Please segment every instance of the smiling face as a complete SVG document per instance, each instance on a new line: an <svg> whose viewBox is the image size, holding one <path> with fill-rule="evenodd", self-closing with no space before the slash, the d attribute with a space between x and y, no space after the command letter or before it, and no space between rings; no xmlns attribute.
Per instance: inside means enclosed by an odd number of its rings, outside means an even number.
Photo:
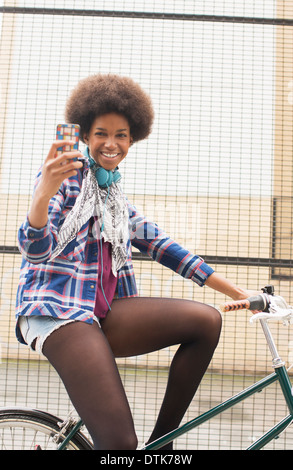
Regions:
<svg viewBox="0 0 293 470"><path fill-rule="evenodd" d="M98 117L94 120L89 133L84 136L84 140L89 147L90 154L99 165L107 170L114 170L126 156L133 141L130 132L130 127L127 119L122 115L115 113L109 113Z"/></svg>

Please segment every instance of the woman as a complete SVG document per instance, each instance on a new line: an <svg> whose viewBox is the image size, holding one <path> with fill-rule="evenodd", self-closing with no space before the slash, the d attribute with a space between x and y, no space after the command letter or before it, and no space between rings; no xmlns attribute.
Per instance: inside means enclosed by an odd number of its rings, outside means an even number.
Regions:
<svg viewBox="0 0 293 470"><path fill-rule="evenodd" d="M214 308L194 301L138 297L135 282L131 257L131 245L199 285L206 285L235 299L244 299L250 294L217 274L201 258L190 253L172 240L160 229L136 211L123 195L118 181L120 177L117 167L126 156L132 144L147 137L151 131L153 112L151 101L139 85L128 78L112 75L95 75L81 81L73 91L67 103L65 120L81 125L81 138L87 147L84 157L76 151L55 155L60 142L54 142L37 178L32 203L26 220L19 229L19 244L23 257L17 300L17 336L19 341L44 354L59 374L77 411L90 432L95 449L137 449L137 440L130 410L114 358L139 355L177 344L179 347L172 361L165 395L157 421L149 441L154 440L178 427L208 366L218 342L221 328L221 316ZM100 180L101 172L104 179L111 178L103 186Z"/></svg>

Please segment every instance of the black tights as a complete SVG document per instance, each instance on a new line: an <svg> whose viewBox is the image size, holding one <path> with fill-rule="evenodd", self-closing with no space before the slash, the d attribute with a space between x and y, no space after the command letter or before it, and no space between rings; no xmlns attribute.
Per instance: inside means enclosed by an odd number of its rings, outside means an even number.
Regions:
<svg viewBox="0 0 293 470"><path fill-rule="evenodd" d="M218 342L221 328L221 317L218 311L211 307L200 303L182 300L147 298L125 299L115 300L107 317L101 323L102 329L95 323L91 325L80 322L74 322L60 328L50 335L44 344L43 352L59 374L76 409L86 426L93 440L95 449L108 450L136 449L137 441L132 416L115 361L115 357L126 357L148 353L176 344L180 344L171 364L166 392L157 421L149 441L156 439L178 427L196 391L212 357ZM171 443L165 448L171 448Z"/></svg>

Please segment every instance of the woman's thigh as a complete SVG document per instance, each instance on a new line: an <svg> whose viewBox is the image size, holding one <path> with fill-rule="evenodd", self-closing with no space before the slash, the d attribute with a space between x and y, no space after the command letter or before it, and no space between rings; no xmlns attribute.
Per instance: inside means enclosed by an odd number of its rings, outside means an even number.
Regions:
<svg viewBox="0 0 293 470"><path fill-rule="evenodd" d="M218 339L221 327L221 314L215 309L207 305L197 302L179 299L153 298L138 298L122 299L113 301L110 311L105 319L101 321L102 328L116 357L130 356L144 354L176 344L186 343L204 339L208 336Z"/></svg>

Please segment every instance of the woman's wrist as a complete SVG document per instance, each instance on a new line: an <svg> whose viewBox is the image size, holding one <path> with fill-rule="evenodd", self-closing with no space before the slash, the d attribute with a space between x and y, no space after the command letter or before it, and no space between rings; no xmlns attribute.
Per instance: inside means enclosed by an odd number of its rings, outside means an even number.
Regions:
<svg viewBox="0 0 293 470"><path fill-rule="evenodd" d="M50 200L47 196L41 193L37 188L32 202L30 210L28 214L28 219L31 227L38 229L40 229L47 225L48 217L48 211Z"/></svg>

